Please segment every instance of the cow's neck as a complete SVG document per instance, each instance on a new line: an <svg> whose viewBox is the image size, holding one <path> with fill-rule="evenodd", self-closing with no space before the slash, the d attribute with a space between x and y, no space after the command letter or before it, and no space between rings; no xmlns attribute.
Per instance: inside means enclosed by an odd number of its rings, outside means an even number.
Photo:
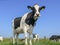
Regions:
<svg viewBox="0 0 60 45"><path fill-rule="evenodd" d="M34 21L33 15L34 17L34 12L33 11L31 12L27 15L26 21L25 19L26 24L34 26L36 21L35 19Z"/></svg>

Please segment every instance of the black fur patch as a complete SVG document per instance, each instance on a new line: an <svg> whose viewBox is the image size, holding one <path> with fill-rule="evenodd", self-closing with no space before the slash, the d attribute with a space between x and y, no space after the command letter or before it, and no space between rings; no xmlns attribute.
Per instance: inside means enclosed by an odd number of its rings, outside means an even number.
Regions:
<svg viewBox="0 0 60 45"><path fill-rule="evenodd" d="M33 18L35 13L34 12L30 12L27 16L26 21L25 19L26 24L34 26L35 24L36 19L35 21L34 18Z"/></svg>
<svg viewBox="0 0 60 45"><path fill-rule="evenodd" d="M14 27L15 29L20 26L20 22L22 17L18 17L14 19Z"/></svg>

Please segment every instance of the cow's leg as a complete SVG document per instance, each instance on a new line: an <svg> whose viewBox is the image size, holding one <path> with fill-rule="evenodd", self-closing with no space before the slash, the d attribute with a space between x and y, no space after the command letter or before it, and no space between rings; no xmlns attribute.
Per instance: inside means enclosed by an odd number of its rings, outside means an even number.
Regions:
<svg viewBox="0 0 60 45"><path fill-rule="evenodd" d="M27 38L27 29L28 28L24 27L24 31L25 39L25 45L28 45Z"/></svg>
<svg viewBox="0 0 60 45"><path fill-rule="evenodd" d="M25 45L28 45L27 38L27 32L24 32L25 36Z"/></svg>
<svg viewBox="0 0 60 45"><path fill-rule="evenodd" d="M16 45L18 45L18 35L20 34L16 34Z"/></svg>
<svg viewBox="0 0 60 45"><path fill-rule="evenodd" d="M15 44L15 34L13 34L13 44Z"/></svg>
<svg viewBox="0 0 60 45"><path fill-rule="evenodd" d="M39 36L37 40L38 40L39 43Z"/></svg>
<svg viewBox="0 0 60 45"><path fill-rule="evenodd" d="M36 41L36 38L33 38L34 42Z"/></svg>
<svg viewBox="0 0 60 45"><path fill-rule="evenodd" d="M13 44L17 43L15 42L15 38L16 34L15 35L15 30L13 28Z"/></svg>
<svg viewBox="0 0 60 45"><path fill-rule="evenodd" d="M32 33L29 33L29 44L32 45L32 39L31 41L32 35Z"/></svg>
<svg viewBox="0 0 60 45"><path fill-rule="evenodd" d="M14 20L13 19L12 24L13 36L13 44L15 44L15 34L16 36L14 26Z"/></svg>

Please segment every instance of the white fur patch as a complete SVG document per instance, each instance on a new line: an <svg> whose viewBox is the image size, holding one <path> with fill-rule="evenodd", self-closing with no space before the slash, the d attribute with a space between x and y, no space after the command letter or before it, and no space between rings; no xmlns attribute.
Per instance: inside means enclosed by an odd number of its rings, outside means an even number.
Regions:
<svg viewBox="0 0 60 45"><path fill-rule="evenodd" d="M38 12L39 8L39 5L35 4L37 5L34 5L35 10L36 8L36 13L39 14L39 10Z"/></svg>

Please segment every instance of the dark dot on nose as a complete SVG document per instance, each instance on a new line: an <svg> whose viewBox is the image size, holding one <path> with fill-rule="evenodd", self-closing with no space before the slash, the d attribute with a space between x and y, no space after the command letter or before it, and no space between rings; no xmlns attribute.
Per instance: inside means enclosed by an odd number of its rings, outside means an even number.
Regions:
<svg viewBox="0 0 60 45"><path fill-rule="evenodd" d="M38 16L39 16L39 14L35 14Z"/></svg>

